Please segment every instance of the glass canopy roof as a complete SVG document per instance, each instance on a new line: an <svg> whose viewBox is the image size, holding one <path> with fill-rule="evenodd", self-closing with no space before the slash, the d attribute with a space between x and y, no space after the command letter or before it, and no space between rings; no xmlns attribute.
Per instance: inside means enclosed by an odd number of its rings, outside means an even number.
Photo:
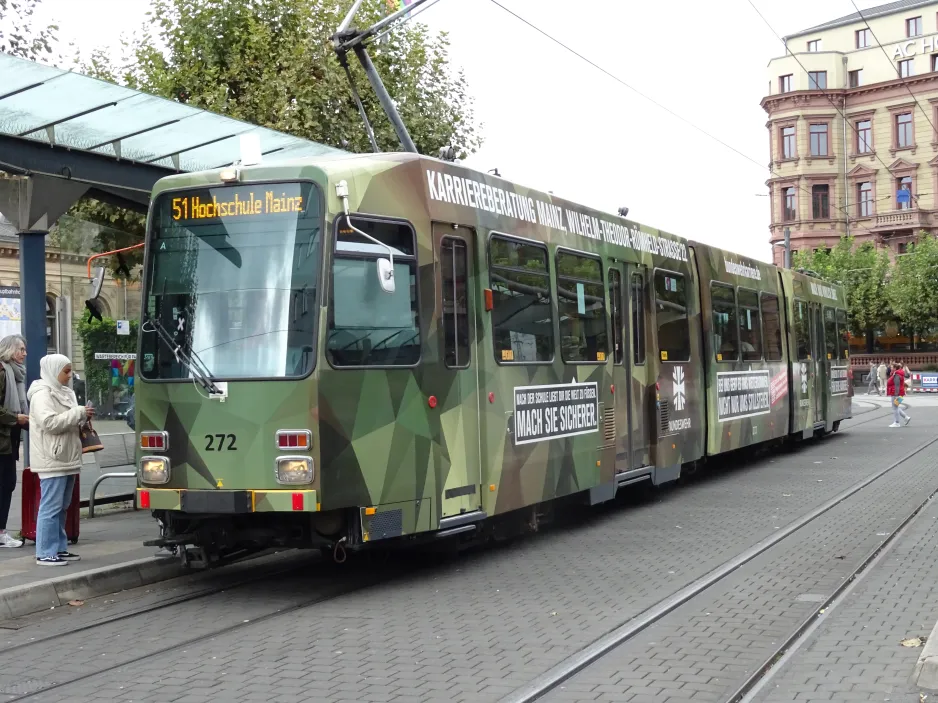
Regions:
<svg viewBox="0 0 938 703"><path fill-rule="evenodd" d="M136 161L182 171L209 170L231 165L240 159L240 135L251 134L258 136L265 161L300 158L342 152L324 145L240 121L76 73L0 54L0 134L105 155L116 159Z"/></svg>

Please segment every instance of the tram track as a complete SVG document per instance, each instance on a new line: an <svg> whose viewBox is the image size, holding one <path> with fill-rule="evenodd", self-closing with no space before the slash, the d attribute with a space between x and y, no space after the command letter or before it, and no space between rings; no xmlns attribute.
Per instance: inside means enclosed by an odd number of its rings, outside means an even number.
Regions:
<svg viewBox="0 0 938 703"><path fill-rule="evenodd" d="M684 605L720 583L770 549L790 538L831 510L910 460L938 443L937 437L922 444L885 468L866 477L761 541L745 550L663 600L617 626L556 665L537 678L500 699L500 703L530 703L544 698L587 667L597 664ZM854 567L838 588L812 611L790 635L748 676L741 682L725 700L729 703L750 702L765 683L811 635L821 612L843 600L865 574L869 572L894 545L905 529L938 492L936 488L904 516L899 526ZM853 427L881 418L871 418Z"/></svg>

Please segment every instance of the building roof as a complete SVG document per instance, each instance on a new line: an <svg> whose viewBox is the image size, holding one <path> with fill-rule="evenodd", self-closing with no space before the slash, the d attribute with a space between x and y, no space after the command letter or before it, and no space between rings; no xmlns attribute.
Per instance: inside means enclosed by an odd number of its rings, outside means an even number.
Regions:
<svg viewBox="0 0 938 703"><path fill-rule="evenodd" d="M0 53L0 136L26 140L49 146L89 152L115 160L160 167L176 172L212 169L234 164L240 157L240 136L254 133L259 139L265 162L342 152L325 145L241 121L87 76ZM0 149L0 162L5 158Z"/></svg>
<svg viewBox="0 0 938 703"><path fill-rule="evenodd" d="M874 18L933 4L936 0L896 0L896 1L870 8L859 13L854 13L786 36L785 40L821 31L851 24L862 21L864 18L868 20Z"/></svg>

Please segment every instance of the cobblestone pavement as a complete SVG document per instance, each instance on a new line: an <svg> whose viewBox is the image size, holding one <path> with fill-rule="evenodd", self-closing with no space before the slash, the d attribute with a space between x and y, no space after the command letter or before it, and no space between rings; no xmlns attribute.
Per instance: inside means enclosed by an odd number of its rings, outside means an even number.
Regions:
<svg viewBox="0 0 938 703"><path fill-rule="evenodd" d="M649 498L582 512L572 524L495 548L477 550L314 605L244 625L204 641L28 698L35 701L300 701L497 701L601 636L934 436L935 410L922 407L910 427L890 432L886 413L877 409L844 423L841 433L791 452L779 452L756 461L715 467L685 485L653 492ZM685 622L694 630L686 640L657 628L654 648L637 653L643 664L664 669L681 663L656 664L646 661L688 648L688 657L726 657L721 676L743 672L753 657L737 640L750 631L757 647L763 646L759 635L783 636L798 620L798 595L824 593L880 541L908 504L938 486L922 461L892 471L874 484L876 500L858 510L851 499L806 527L800 550L778 545L723 583L720 592L702 594L725 609L726 621L715 626L696 598ZM115 664L156 648L218 630L309 597L322 583L286 578L245 593L233 592L95 630L77 647L68 634L43 653L41 662L8 657L3 673L6 682L35 678L54 682L92 673L102 658ZM640 698L619 679L614 692L582 692L583 700ZM707 678L680 682L706 698L714 670L703 674L678 671L676 675ZM603 666L629 667L612 657L584 670L578 677L596 673ZM581 693L567 688L557 696ZM29 627L16 635L30 637Z"/></svg>

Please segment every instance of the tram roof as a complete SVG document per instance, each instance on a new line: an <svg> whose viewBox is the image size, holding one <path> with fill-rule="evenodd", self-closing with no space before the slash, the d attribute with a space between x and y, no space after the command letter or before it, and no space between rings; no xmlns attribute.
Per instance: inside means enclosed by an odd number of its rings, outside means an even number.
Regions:
<svg viewBox="0 0 938 703"><path fill-rule="evenodd" d="M255 125L71 71L64 70L0 53L0 171L64 177L86 183L144 205L155 181L173 173L212 170L234 164L240 157L240 136L251 134L258 136L265 162L306 158L344 152L319 143Z"/></svg>

